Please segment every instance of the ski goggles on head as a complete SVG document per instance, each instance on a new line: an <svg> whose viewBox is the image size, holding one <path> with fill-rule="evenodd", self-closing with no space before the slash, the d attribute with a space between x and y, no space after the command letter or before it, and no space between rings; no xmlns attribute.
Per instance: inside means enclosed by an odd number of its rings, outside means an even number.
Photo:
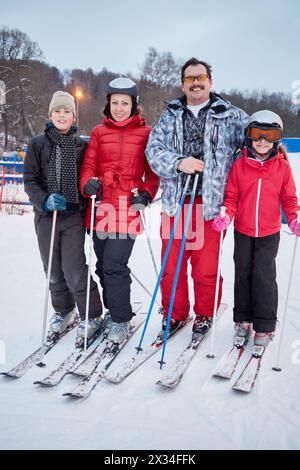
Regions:
<svg viewBox="0 0 300 470"><path fill-rule="evenodd" d="M279 128L261 127L252 126L247 129L246 134L249 139L255 141L257 141L263 138L269 142L272 143L280 141L282 138L282 129Z"/></svg>
<svg viewBox="0 0 300 470"><path fill-rule="evenodd" d="M208 75L202 74L195 76L189 76L183 77L183 82L186 83L192 83L197 80L201 82L205 81L208 77Z"/></svg>

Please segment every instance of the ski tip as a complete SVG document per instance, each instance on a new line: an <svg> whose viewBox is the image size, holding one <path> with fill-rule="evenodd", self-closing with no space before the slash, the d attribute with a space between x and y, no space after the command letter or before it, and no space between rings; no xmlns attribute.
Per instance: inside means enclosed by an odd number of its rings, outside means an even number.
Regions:
<svg viewBox="0 0 300 470"><path fill-rule="evenodd" d="M248 393L252 390L252 388L248 389L244 388L240 388L239 386L233 386L232 388L233 390L241 393L241 394Z"/></svg>
<svg viewBox="0 0 300 470"><path fill-rule="evenodd" d="M52 384L47 382L41 381L36 381L32 384L43 386L41 387L52 387L57 384Z"/></svg>
<svg viewBox="0 0 300 470"><path fill-rule="evenodd" d="M61 395L63 396L75 399L79 399L86 398L82 396L71 392L67 392Z"/></svg>
<svg viewBox="0 0 300 470"><path fill-rule="evenodd" d="M113 384L119 384L122 380L117 377L107 377L105 376L106 381Z"/></svg>
<svg viewBox="0 0 300 470"><path fill-rule="evenodd" d="M84 378L88 376L90 374L86 372L77 371L75 370L68 373L76 377L79 377Z"/></svg>
<svg viewBox="0 0 300 470"><path fill-rule="evenodd" d="M159 379L156 383L156 384L161 386L162 388L170 390L174 390L177 384L177 382L175 383L167 383L160 380Z"/></svg>
<svg viewBox="0 0 300 470"><path fill-rule="evenodd" d="M230 376L220 373L217 372L215 373L211 376L222 379L229 380L231 379L231 376Z"/></svg>
<svg viewBox="0 0 300 470"><path fill-rule="evenodd" d="M17 375L12 374L8 372L3 372L1 373L0 374L1 376L2 374L2 376L10 378L14 378L15 379L20 377Z"/></svg>

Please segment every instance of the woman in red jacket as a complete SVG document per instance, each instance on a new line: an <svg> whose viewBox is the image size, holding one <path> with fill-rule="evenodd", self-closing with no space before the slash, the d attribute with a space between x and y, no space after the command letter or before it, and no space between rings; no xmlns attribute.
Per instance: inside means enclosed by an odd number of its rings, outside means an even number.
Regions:
<svg viewBox="0 0 300 470"><path fill-rule="evenodd" d="M271 111L263 110L252 115L246 131L246 145L242 152L242 158L238 159L233 166L229 175L225 193L224 205L226 209L226 217L216 216L212 226L219 231L226 229L229 225L233 217L235 217L235 244L234 255L235 267L234 318L237 336L248 338L252 331L252 324L255 331L254 345L266 346L274 334L277 320L278 292L276 280L276 269L275 260L279 245L281 222L281 205L285 214L289 226L296 236L300 236L300 224L297 220L298 204L295 184L286 154L281 144L283 126L281 118Z"/></svg>
<svg viewBox="0 0 300 470"><path fill-rule="evenodd" d="M108 339L115 342L122 342L127 336L130 326L130 321L134 314L130 302L130 287L131 281L128 263L136 237L141 231L141 223L138 209L146 207L153 199L159 186L159 178L153 173L148 165L145 155L145 149L151 128L146 125L138 107L138 89L136 84L128 78L118 78L110 82L107 92L107 99L104 111L105 117L101 123L93 129L81 170L80 183L82 194L87 196L96 195L100 196L101 200L96 213L94 240L94 249L97 257L96 272L99 277L103 292L104 305L109 311L112 321ZM86 225L89 229L90 208L86 216ZM132 190L138 189L138 196L133 196ZM94 333L90 327L87 335Z"/></svg>

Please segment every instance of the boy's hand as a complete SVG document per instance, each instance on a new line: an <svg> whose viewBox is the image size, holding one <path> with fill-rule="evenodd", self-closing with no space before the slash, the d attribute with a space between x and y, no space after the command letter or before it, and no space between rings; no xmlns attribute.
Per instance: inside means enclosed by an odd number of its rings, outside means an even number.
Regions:
<svg viewBox="0 0 300 470"><path fill-rule="evenodd" d="M53 211L62 211L66 210L67 204L66 198L63 196L57 193L52 193L54 194L51 194L45 199L44 204L44 210L48 212Z"/></svg>
<svg viewBox="0 0 300 470"><path fill-rule="evenodd" d="M88 180L86 184L84 186L84 191L85 195L92 196L97 196L100 191L101 187L101 183L98 179L94 178L93 178L89 180Z"/></svg>

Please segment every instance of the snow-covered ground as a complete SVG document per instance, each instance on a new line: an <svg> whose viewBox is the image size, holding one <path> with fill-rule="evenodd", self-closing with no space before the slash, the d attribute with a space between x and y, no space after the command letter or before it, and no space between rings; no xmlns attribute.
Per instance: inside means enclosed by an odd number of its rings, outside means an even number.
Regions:
<svg viewBox="0 0 300 470"><path fill-rule="evenodd" d="M217 325L215 354L217 359L211 360L206 358L210 343L204 344L195 357L181 383L175 391L164 391L155 384L160 375L157 354L122 383L115 385L101 381L86 401L73 401L62 397L62 393L71 390L79 380L69 375L58 387L46 389L33 385L33 381L44 377L70 350L74 341L74 333L68 336L46 357L47 368L42 370L35 367L19 380L0 379L0 449L151 449L300 449L300 247L299 241L284 338L281 364L284 371L277 373L272 371L279 339L272 344L265 358L255 389L249 395L239 394L231 389L231 383L214 379L210 375L232 340L233 266L233 233L231 227L225 241L222 268L224 279L224 301L230 306ZM0 287L1 310L0 337L0 369L5 370L11 367L39 345L41 332L45 282L33 226L32 214L23 216L0 216L0 246L1 250ZM289 235L285 225L282 230L281 244L277 262L280 299L279 319L283 309L295 237ZM131 264L134 273L153 291L154 275L145 239L139 238L135 246ZM187 329L167 346L166 363L170 364L188 341L191 332ZM144 311L149 305L149 299L134 281L132 288L132 299L144 301ZM300 190L300 155L290 155L298 190ZM139 338L138 332L131 344L124 350L114 366L133 354ZM154 314L146 338L146 344L159 327L161 318ZM157 239L153 241L157 261L159 257L160 245ZM247 361L247 353L242 361L241 366Z"/></svg>

